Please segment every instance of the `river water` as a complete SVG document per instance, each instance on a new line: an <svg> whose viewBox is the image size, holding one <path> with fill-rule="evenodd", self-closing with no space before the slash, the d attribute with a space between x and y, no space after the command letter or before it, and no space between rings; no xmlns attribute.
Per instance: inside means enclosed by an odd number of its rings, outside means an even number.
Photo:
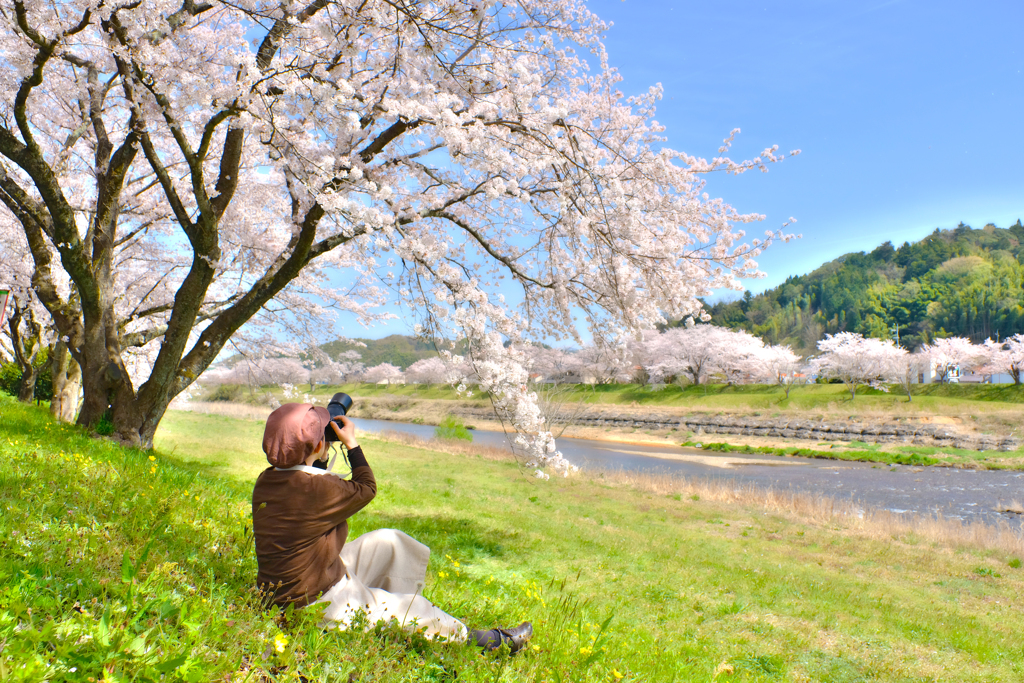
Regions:
<svg viewBox="0 0 1024 683"><path fill-rule="evenodd" d="M583 469L619 470L677 475L692 479L726 482L776 490L825 495L837 500L849 500L863 507L887 510L902 514L938 514L946 518L996 525L1005 521L1015 528L1024 530L1024 515L1005 512L1007 507L1024 504L1024 471L957 470L952 468L875 465L867 463L776 456L711 453L698 449L656 445L644 445L580 439L560 438L556 443L566 459ZM435 434L432 426L356 418L357 428L370 432L397 431L428 439ZM509 448L504 433L474 430L474 443Z"/></svg>

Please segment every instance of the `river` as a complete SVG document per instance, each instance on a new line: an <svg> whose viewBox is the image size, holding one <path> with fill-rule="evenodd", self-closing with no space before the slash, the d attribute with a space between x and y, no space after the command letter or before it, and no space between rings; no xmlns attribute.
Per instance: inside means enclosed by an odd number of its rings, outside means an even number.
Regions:
<svg viewBox="0 0 1024 683"><path fill-rule="evenodd" d="M752 485L776 490L826 495L838 500L850 500L863 507L887 510L901 514L938 514L946 518L995 525L1005 521L1015 528L1024 529L1024 515L1004 511L1008 506L1024 504L1024 471L957 470L953 468L876 465L869 463L776 456L718 453L682 447L561 438L557 446L568 461L584 469L617 470L671 474L689 478ZM434 426L364 419L356 419L357 428L370 432L399 431L429 440L434 434ZM503 433L473 430L474 442L490 446L509 447Z"/></svg>

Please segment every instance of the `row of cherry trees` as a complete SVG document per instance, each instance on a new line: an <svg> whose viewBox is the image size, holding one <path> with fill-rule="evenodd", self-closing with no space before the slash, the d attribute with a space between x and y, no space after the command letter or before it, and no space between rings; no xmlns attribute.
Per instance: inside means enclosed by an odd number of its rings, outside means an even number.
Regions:
<svg viewBox="0 0 1024 683"><path fill-rule="evenodd" d="M1016 385L1021 383L1021 373L1024 366L1024 335L1018 334L1000 341L987 340L982 344L973 344L968 338L954 337L934 340L931 344L925 344L916 353L910 353L890 340L868 339L857 333L844 332L828 336L818 343L819 355L810 361L809 367L819 375L842 380L854 398L858 387L866 385L884 388L888 384L898 384L910 399L910 385L924 378L944 383L949 381L955 373L988 375L1005 374L1010 376Z"/></svg>
<svg viewBox="0 0 1024 683"><path fill-rule="evenodd" d="M243 359L232 364L212 368L203 376L202 385L232 384L248 386L253 389L270 385L294 385L309 384L311 390L318 384L340 384L350 382L383 383L455 383L472 374L471 366L460 358L447 362L438 357L420 359L404 370L387 362L367 368L361 361L359 352L352 350L343 353L334 360L322 352L314 354L304 354L303 358L285 356Z"/></svg>
<svg viewBox="0 0 1024 683"><path fill-rule="evenodd" d="M854 398L860 386L885 387L896 384L910 397L910 385L925 377L946 383L954 372L1010 375L1019 385L1024 364L1024 335L977 345L964 338L938 339L912 354L889 340L874 339L847 332L830 335L818 343L819 354L805 361L786 345L770 345L747 333L711 325L702 324L647 333L642 339L617 347L586 346L579 351L534 346L526 353L533 381L552 384L647 383L682 382L699 385L715 380L733 384L766 383L781 385L788 397L790 388L815 376L843 381ZM431 358L418 361L405 370L387 363L368 368L358 361L358 352L350 351L333 360L321 352L307 355L306 360L284 357L242 361L229 368L209 371L206 381L257 386L276 384L363 382L454 383L474 378L471 366L461 357Z"/></svg>

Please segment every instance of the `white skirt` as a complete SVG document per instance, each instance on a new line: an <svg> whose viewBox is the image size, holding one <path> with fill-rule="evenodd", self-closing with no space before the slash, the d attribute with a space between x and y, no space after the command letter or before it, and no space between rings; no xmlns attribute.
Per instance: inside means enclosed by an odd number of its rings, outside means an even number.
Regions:
<svg viewBox="0 0 1024 683"><path fill-rule="evenodd" d="M401 531L382 529L364 534L346 543L340 554L348 572L337 583L330 587L318 601L330 603L325 612L325 620L337 628L348 628L355 614L361 611L365 613L369 625L394 619L403 627L423 632L427 637L462 642L467 638L467 628L463 623L439 609L420 594L424 586L430 549Z"/></svg>

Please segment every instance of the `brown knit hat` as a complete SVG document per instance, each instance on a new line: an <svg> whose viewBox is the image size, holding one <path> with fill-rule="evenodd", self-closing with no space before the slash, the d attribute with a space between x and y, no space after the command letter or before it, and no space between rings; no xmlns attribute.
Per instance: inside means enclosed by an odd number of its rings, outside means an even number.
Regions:
<svg viewBox="0 0 1024 683"><path fill-rule="evenodd" d="M324 438L325 430L330 421L328 409L307 404L289 403L283 405L271 413L267 420L262 446L270 464L280 468L290 467L303 463Z"/></svg>

